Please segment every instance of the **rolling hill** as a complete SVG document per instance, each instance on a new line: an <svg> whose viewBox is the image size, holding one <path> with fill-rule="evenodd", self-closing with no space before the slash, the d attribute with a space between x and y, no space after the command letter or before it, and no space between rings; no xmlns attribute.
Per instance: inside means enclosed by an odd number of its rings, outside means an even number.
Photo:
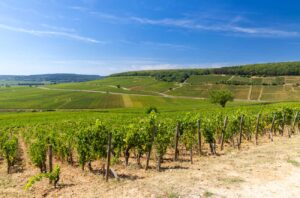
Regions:
<svg viewBox="0 0 300 198"><path fill-rule="evenodd" d="M60 83L75 82L81 82L94 80L99 79L103 78L102 77L98 75L91 75L71 74L43 74L41 75L0 75L0 85L31 85L52 84Z"/></svg>
<svg viewBox="0 0 300 198"><path fill-rule="evenodd" d="M6 80L11 79L18 80L22 79L33 80L36 82L50 81L61 82L57 84L48 84L30 87L26 86L18 86L4 87L0 88L0 109L96 109L119 108L138 108L152 106L174 108L191 108L199 106L200 103L207 104L209 102L200 102L199 99L207 99L211 90L218 89L227 89L233 92L235 98L235 102L251 103L256 102L267 102L296 101L300 101L300 75L290 75L299 69L298 63L283 63L236 67L229 67L224 69L223 73L231 71L232 74L217 74L220 69L212 69L212 74L195 74L189 70L140 71L136 73L129 73L118 74L95 80L96 76L74 75L60 74L62 75L49 75L35 76L20 78L6 77ZM183 82L174 80L168 81L162 78L165 71L176 75L181 72L185 73L189 71L190 73ZM275 75L271 76L266 73L259 73L268 67L277 67L277 71L284 70L284 75ZM239 75L239 71L248 71L243 75ZM254 75L254 71L261 74L266 75ZM157 73L161 75L161 79L156 77ZM284 67L290 65L292 67ZM69 83L61 83L65 81Z"/></svg>
<svg viewBox="0 0 300 198"><path fill-rule="evenodd" d="M158 70L133 71L121 73L114 74L110 76L151 76L157 79L166 81L170 81L183 82L191 76L196 75L221 74L229 75L252 76L279 76L300 75L300 62L279 62L277 63L270 63L256 64L236 66L217 68L206 68L184 69Z"/></svg>

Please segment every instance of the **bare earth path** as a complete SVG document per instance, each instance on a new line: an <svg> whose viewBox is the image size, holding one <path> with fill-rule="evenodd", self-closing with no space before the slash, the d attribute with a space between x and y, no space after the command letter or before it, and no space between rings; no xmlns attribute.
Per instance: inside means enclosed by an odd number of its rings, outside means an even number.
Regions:
<svg viewBox="0 0 300 198"><path fill-rule="evenodd" d="M297 197L300 193L300 134L290 139L286 137L275 137L274 142L270 143L267 139L260 140L260 145L255 147L253 143L242 144L242 151L226 147L226 153L216 157L209 156L195 157L195 161L193 165L186 161L174 163L167 160L161 165L166 169L158 174L154 168L146 172L141 169L135 168L135 159L130 159L131 164L126 170L122 164L113 166L121 178L120 182L112 179L106 184L102 176L86 171L82 172L79 167L72 167L65 164L61 164L62 171L61 176L60 185L58 189L54 189L49 185L47 180L42 181L26 192L23 189L27 179L34 174L38 173L38 169L28 166L21 172L7 175L5 165L3 161L0 162L0 197L114 197L205 197L276 197L280 198L285 197ZM93 167L99 167L100 164L93 163ZM179 158L183 159L182 154ZM154 165L152 160L151 165Z"/></svg>
<svg viewBox="0 0 300 198"><path fill-rule="evenodd" d="M253 87L252 84L249 89L247 100L251 101L249 100L251 100L251 96Z"/></svg>
<svg viewBox="0 0 300 198"><path fill-rule="evenodd" d="M262 96L264 88L262 85L259 96L258 97L258 101L261 101Z"/></svg>

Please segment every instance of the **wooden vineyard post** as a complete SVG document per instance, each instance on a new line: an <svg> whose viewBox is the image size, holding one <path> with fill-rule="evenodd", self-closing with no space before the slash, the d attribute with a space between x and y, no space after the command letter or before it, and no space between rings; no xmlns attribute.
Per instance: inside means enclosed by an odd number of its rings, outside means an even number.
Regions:
<svg viewBox="0 0 300 198"><path fill-rule="evenodd" d="M198 141L198 150L200 157L202 154L202 145L200 144L202 144L201 129L201 122L199 118L197 121L197 127Z"/></svg>
<svg viewBox="0 0 300 198"><path fill-rule="evenodd" d="M49 144L48 149L48 155L49 169L49 173L52 173L53 169L53 154L52 149L53 151L52 146L52 144ZM52 183L50 179L49 181L50 185Z"/></svg>
<svg viewBox="0 0 300 198"><path fill-rule="evenodd" d="M151 139L151 143L148 149L146 163L145 170L148 170L149 166L150 157L151 155L152 147L154 140L154 139L156 132L157 129L156 126L153 126L153 129Z"/></svg>
<svg viewBox="0 0 300 198"><path fill-rule="evenodd" d="M282 123L282 127L281 136L285 135L284 134L285 122L285 111L283 114Z"/></svg>
<svg viewBox="0 0 300 198"><path fill-rule="evenodd" d="M179 136L180 124L181 123L177 122L175 133L175 149L174 147L175 151L174 161L177 161L178 159L179 151L178 153L178 148Z"/></svg>
<svg viewBox="0 0 300 198"><path fill-rule="evenodd" d="M190 149L190 163L193 164L193 150L191 146Z"/></svg>
<svg viewBox="0 0 300 198"><path fill-rule="evenodd" d="M297 111L294 118L292 126L292 130L293 134L294 134L296 130L295 131L295 127L298 117L298 111Z"/></svg>
<svg viewBox="0 0 300 198"><path fill-rule="evenodd" d="M157 157L157 164L156 169L159 173L161 170L161 164L162 158L159 154Z"/></svg>
<svg viewBox="0 0 300 198"><path fill-rule="evenodd" d="M105 174L105 178L106 182L108 181L110 168L111 151L111 145L112 133L109 133L108 136L108 141L107 156L107 160Z"/></svg>
<svg viewBox="0 0 300 198"><path fill-rule="evenodd" d="M52 146L52 144L49 144L48 151L49 165L49 172L51 173L53 170L53 154L52 149L53 151Z"/></svg>
<svg viewBox="0 0 300 198"><path fill-rule="evenodd" d="M240 123L240 131L239 136L238 149L242 148L241 147L242 141L243 125L243 120L244 116L242 115L241 114Z"/></svg>
<svg viewBox="0 0 300 198"><path fill-rule="evenodd" d="M255 145L258 145L258 139L259 127L259 123L261 114L259 113L257 116L256 128L255 137Z"/></svg>
<svg viewBox="0 0 300 198"><path fill-rule="evenodd" d="M272 121L272 123L269 136L270 139L273 143L273 133L275 124L276 114L274 114Z"/></svg>
<svg viewBox="0 0 300 198"><path fill-rule="evenodd" d="M226 116L224 120L224 123L222 131L222 133L221 137L222 135L221 140L221 152L224 148L224 145L225 133L227 125L228 120L228 116Z"/></svg>

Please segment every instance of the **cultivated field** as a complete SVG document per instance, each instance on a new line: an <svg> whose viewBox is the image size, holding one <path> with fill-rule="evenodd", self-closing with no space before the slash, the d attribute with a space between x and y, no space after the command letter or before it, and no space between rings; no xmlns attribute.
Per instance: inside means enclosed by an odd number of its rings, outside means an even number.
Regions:
<svg viewBox="0 0 300 198"><path fill-rule="evenodd" d="M0 197L176 197L254 197L295 197L299 192L297 181L299 181L300 147L299 115L300 107L298 100L300 90L296 82L297 78L286 77L250 78L235 76L213 75L211 76L195 76L182 83L160 81L150 77L111 77L90 82L72 83L33 87L17 86L0 88L0 176ZM226 109L207 100L210 90L229 89L234 93L236 100L227 104ZM107 169L118 175L116 180L111 173L107 183L103 177ZM25 185L43 177L47 178L24 190ZM149 113L149 107L158 108L158 113ZM289 83L274 85L283 79ZM284 102L273 103L273 101L292 100ZM175 154L179 157L174 162ZM109 163L111 168L105 168Z"/></svg>
<svg viewBox="0 0 300 198"><path fill-rule="evenodd" d="M247 101L269 102L280 101L296 101L300 99L300 89L298 85L298 77L255 77L249 78L236 76L214 75L205 75L201 76L192 76L185 83L167 82L156 80L151 77L110 77L99 80L79 83L72 83L33 87L24 87L20 86L14 87L4 87L0 88L0 109L96 109L134 107L158 106L160 107L171 106L174 104L189 104L197 106L198 100L194 99L204 99L209 97L209 91L217 89L227 89L233 92L236 100ZM227 83L233 81L238 84ZM285 81L285 85L280 83Z"/></svg>

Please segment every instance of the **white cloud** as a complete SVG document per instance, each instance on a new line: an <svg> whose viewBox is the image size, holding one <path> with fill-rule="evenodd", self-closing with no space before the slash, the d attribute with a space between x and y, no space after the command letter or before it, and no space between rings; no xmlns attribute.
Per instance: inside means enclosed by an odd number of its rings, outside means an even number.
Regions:
<svg viewBox="0 0 300 198"><path fill-rule="evenodd" d="M70 39L84 42L89 43L99 44L100 43L104 44L106 42L99 41L95 39L83 36L78 35L74 33L59 31L40 30L30 29L18 27L11 26L3 24L0 24L0 29L2 29L10 31L23 33L30 34L36 36L42 36L40 37L46 36L50 36L66 38Z"/></svg>
<svg viewBox="0 0 300 198"><path fill-rule="evenodd" d="M265 36L269 35L281 37L296 37L300 35L300 33L295 31L286 31L273 29L267 28L252 28L236 27L232 26L234 27L231 27L233 31L250 34L258 34L264 36L265 34Z"/></svg>
<svg viewBox="0 0 300 198"><path fill-rule="evenodd" d="M287 37L295 37L300 36L300 33L296 31L289 31L270 28L250 27L245 27L234 25L231 24L234 23L241 21L240 17L236 18L235 18L228 24L218 24L206 25L190 19L172 19L168 18L162 19L155 19L157 20L152 19L135 17L131 17L130 19L136 22L143 24L153 25L170 26L192 29L209 31L232 32L237 33L241 33L259 36L264 36Z"/></svg>
<svg viewBox="0 0 300 198"><path fill-rule="evenodd" d="M203 21L196 20L190 17L186 18L180 18L176 19L172 18L154 19L147 18L143 17L129 16L119 16L107 13L91 11L86 9L81 8L80 10L84 11L93 16L104 19L107 21L119 22L120 23L137 23L147 25L153 25L174 27L197 30L200 31L207 31L222 32L237 33L244 34L253 36L274 37L296 37L300 36L300 32L279 29L268 27L259 27L242 25L238 25L238 23L243 22L249 22L251 21L239 15L233 17L224 19L222 18L212 18L208 17Z"/></svg>

